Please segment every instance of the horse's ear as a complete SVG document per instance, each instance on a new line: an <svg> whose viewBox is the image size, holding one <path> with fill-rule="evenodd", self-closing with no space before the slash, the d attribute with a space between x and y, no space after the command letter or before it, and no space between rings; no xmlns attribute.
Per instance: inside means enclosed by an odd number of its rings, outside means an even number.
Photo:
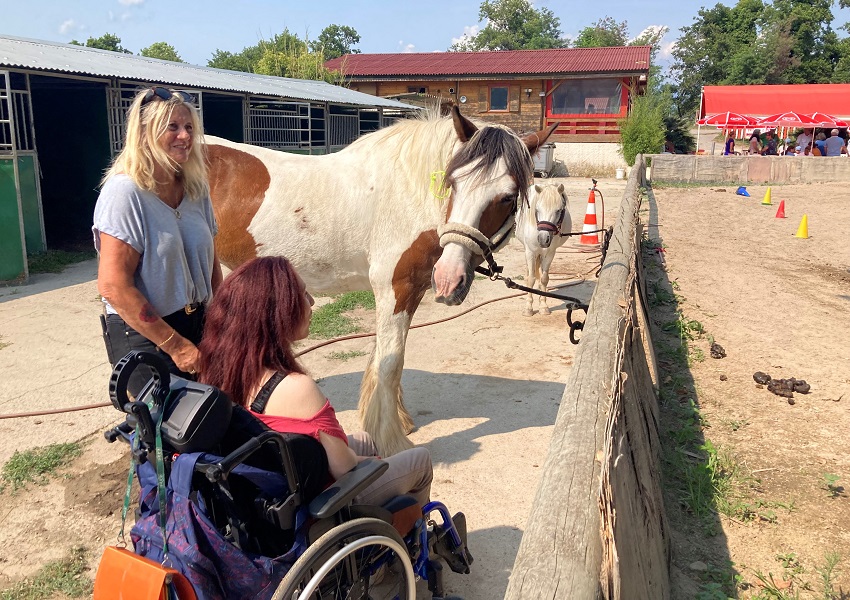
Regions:
<svg viewBox="0 0 850 600"><path fill-rule="evenodd" d="M453 105L451 111L455 130L461 142L467 142L474 134L477 130L477 127L468 119L461 114L457 105Z"/></svg>
<svg viewBox="0 0 850 600"><path fill-rule="evenodd" d="M559 193L563 193L564 191L564 185L560 183L559 183L557 188Z"/></svg>
<svg viewBox="0 0 850 600"><path fill-rule="evenodd" d="M532 155L536 153L539 147L543 145L560 124L560 122L556 122L547 128L535 133L529 134L522 139L522 140L529 150Z"/></svg>
<svg viewBox="0 0 850 600"><path fill-rule="evenodd" d="M540 184L535 184L534 187L535 190L538 194L542 192L542 186L538 185Z"/></svg>

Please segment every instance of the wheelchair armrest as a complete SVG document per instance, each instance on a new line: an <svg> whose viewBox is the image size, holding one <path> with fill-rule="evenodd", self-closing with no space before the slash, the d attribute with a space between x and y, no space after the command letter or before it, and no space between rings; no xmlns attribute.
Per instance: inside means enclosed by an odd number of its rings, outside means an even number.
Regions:
<svg viewBox="0 0 850 600"><path fill-rule="evenodd" d="M310 514L316 518L321 519L326 518L338 512L352 501L354 497L382 475L390 467L385 461L374 459L368 459L361 462L350 471L341 477L311 502L309 506Z"/></svg>

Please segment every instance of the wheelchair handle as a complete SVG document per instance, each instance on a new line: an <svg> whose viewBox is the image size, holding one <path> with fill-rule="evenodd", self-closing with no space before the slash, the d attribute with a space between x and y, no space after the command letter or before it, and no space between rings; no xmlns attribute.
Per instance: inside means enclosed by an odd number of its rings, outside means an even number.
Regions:
<svg viewBox="0 0 850 600"><path fill-rule="evenodd" d="M152 394L154 403L161 406L165 401L170 385L170 374L166 362L159 356L150 352L142 351L131 351L117 362L110 377L109 388L110 399L115 408L123 412L130 412L126 405L130 402L127 393L127 387L131 375L140 364L145 364L153 369L154 388Z"/></svg>
<svg viewBox="0 0 850 600"><path fill-rule="evenodd" d="M227 478L233 469L266 444L272 442L277 445L281 456L284 471L291 494L297 492L297 475L294 462L289 448L278 432L272 431L266 431L252 438L220 460L219 462L204 469L208 479L212 482Z"/></svg>

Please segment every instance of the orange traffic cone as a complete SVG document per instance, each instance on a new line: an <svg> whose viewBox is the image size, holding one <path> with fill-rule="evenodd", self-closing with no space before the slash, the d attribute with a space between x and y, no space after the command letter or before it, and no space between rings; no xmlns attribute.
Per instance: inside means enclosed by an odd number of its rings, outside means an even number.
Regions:
<svg viewBox="0 0 850 600"><path fill-rule="evenodd" d="M595 192L591 189L589 194L588 203L585 216L582 232L579 243L586 245L594 245L599 244L598 233L589 233L598 230L595 203Z"/></svg>
<svg viewBox="0 0 850 600"><path fill-rule="evenodd" d="M780 203L779 207L776 214L776 218L786 218L785 212L784 201L783 199Z"/></svg>

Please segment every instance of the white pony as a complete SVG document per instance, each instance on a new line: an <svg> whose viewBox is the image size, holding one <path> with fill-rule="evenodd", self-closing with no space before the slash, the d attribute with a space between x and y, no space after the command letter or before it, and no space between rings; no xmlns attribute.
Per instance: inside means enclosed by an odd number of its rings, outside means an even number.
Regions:
<svg viewBox="0 0 850 600"><path fill-rule="evenodd" d="M312 293L325 294L372 288L376 302L376 345L362 380L359 410L363 428L372 435L382 455L390 455L411 446L406 437L414 424L402 401L401 381L405 344L411 319L429 286L435 288L436 300L453 306L463 301L473 280L473 268L509 240L517 204L526 201L527 187L533 179L532 155L558 125L522 138L500 126L470 122L454 106L451 116L404 120L362 137L340 152L322 156L297 155L207 137L211 192L219 230L215 245L222 262L231 268L258 255L283 255L293 263Z"/></svg>
<svg viewBox="0 0 850 600"><path fill-rule="evenodd" d="M544 186L534 185L529 188L528 203L520 206L516 227L516 237L524 245L527 265L528 277L527 287L535 288L535 282L539 283L538 289L547 291L549 276L549 269L557 249L564 244L567 238L561 232L570 233L572 225L567 197L562 184L549 184ZM524 315L529 316L534 315L533 306L534 294L528 293L527 305ZM540 313L550 314L545 295L540 297Z"/></svg>

